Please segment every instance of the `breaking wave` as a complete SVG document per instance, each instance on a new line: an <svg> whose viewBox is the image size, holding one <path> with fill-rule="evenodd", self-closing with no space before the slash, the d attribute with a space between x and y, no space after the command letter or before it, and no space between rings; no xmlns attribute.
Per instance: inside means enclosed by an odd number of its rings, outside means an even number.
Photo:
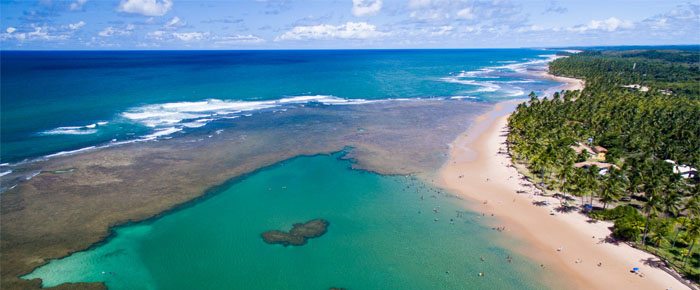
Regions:
<svg viewBox="0 0 700 290"><path fill-rule="evenodd" d="M59 127L49 130L44 131L39 133L41 135L84 135L93 134L98 132L98 126L104 126L109 123L105 121L101 121L92 124L81 126L69 126Z"/></svg>
<svg viewBox="0 0 700 290"><path fill-rule="evenodd" d="M149 140L179 132L186 128L196 128L204 126L210 122L220 119L229 119L244 116L250 116L252 112L268 109L273 109L283 111L287 109L282 106L298 104L318 103L325 105L346 105L365 104L379 101L380 100L346 99L328 95L309 95L307 96L295 96L275 100L253 101L210 99L201 101L187 102L177 102L146 105L130 109L119 115L129 120L154 129L152 133L143 137Z"/></svg>

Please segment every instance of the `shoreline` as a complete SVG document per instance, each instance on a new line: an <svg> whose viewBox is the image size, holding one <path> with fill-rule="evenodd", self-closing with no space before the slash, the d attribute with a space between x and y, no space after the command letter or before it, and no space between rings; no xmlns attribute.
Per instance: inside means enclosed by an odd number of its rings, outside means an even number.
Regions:
<svg viewBox="0 0 700 290"><path fill-rule="evenodd" d="M469 201L467 207L477 212L492 213L499 222L494 227L505 227L505 233L523 243L516 247L515 251L544 265L542 279L555 288L595 289L692 289L663 270L650 265L659 258L623 243L615 245L606 241L610 233L611 222L589 223L585 216L577 212L551 214L559 201L555 198L536 195L538 190L518 172L510 159L505 141L508 132L506 120L515 107L511 102L497 103L492 111L477 118L473 126L451 143L448 160L438 172L437 185L453 192ZM583 82L569 79L564 86L570 89L582 86ZM629 272L634 267L639 267L644 278ZM535 206L533 202L547 200L548 206Z"/></svg>
<svg viewBox="0 0 700 290"><path fill-rule="evenodd" d="M567 77L557 76L552 74L547 70L539 72L533 74L542 78L558 82L563 83L562 85L552 88L546 91L544 95L551 95L555 92L563 91L568 90L572 91L577 90L583 90L585 86L585 81L581 79Z"/></svg>

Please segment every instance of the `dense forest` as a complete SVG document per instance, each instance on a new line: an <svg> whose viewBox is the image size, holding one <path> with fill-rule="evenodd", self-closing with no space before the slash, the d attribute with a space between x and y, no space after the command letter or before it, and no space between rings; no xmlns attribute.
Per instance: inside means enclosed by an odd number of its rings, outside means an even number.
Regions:
<svg viewBox="0 0 700 290"><path fill-rule="evenodd" d="M579 208L593 219L610 220L614 222L613 237L653 253L664 259L667 264L694 281L700 281L700 178L696 169L700 166L700 50L617 50L613 51L586 51L557 59L549 64L551 74L584 79L586 83L584 90L556 93L550 97L538 98L533 92L528 102L519 105L509 119L510 132L508 139L510 151L515 161L526 165L530 174L544 191L551 194L562 193L566 196L572 195L583 202ZM561 205L571 208L566 201Z"/></svg>

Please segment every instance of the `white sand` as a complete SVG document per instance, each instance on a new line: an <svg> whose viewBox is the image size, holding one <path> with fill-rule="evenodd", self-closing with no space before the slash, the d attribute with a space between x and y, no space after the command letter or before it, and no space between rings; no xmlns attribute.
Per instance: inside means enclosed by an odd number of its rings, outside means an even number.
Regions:
<svg viewBox="0 0 700 290"><path fill-rule="evenodd" d="M545 198L533 194L536 190L523 180L514 167L509 166L511 161L506 152L505 139L507 116L516 105L512 102L498 104L493 111L477 119L476 124L467 132L456 139L451 145L449 160L439 172L438 185L448 189L468 199L472 210L489 214L493 213L498 221L492 226L506 226L504 233L522 242L516 251L544 265L542 279L555 289L690 289L662 270L645 264L646 260L658 260L654 256L624 244L615 245L603 241L610 233L608 222L589 223L584 215L576 213L550 215L554 207L559 205L559 200L552 198ZM533 206L535 200L549 200L550 206ZM629 272L634 267L639 267L643 277ZM583 83L570 81L568 86L583 85ZM516 193L524 189L527 193Z"/></svg>

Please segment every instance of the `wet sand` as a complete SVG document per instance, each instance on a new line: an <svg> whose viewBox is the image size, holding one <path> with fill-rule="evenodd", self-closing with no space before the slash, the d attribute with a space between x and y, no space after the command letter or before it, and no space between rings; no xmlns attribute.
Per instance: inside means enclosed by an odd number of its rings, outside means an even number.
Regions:
<svg viewBox="0 0 700 290"><path fill-rule="evenodd" d="M589 223L585 216L576 212L566 214L556 213L552 215L554 207L560 204L555 198L546 198L536 195L537 190L529 182L525 181L512 164L505 143L507 132L507 117L516 104L509 102L496 105L494 110L478 118L473 127L458 137L451 145L449 159L441 169L438 184L470 200L469 209L496 217L493 227L503 227L502 232L523 242L515 250L542 264L542 279L556 289L689 289L684 284L662 270L651 266L658 258L622 243L616 244L606 242L612 224L608 222ZM551 206L536 206L532 202L547 200ZM629 272L634 267L639 267L643 277Z"/></svg>

